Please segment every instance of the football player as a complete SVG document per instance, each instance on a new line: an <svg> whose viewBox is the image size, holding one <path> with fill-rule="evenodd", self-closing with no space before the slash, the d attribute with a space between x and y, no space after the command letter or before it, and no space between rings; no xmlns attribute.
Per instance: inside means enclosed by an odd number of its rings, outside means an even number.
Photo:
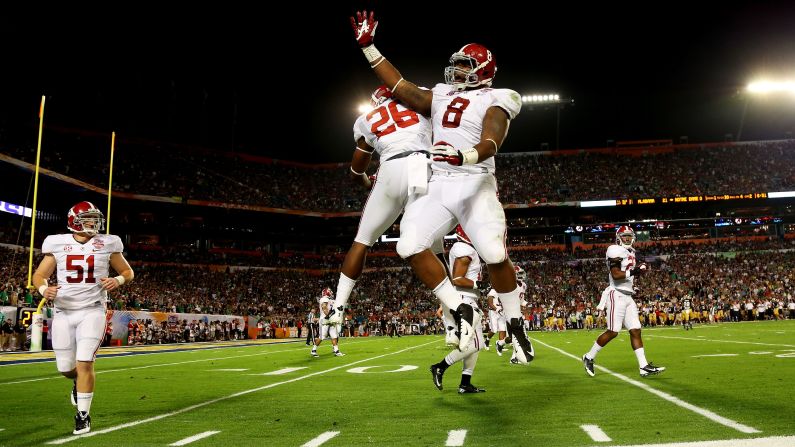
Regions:
<svg viewBox="0 0 795 447"><path fill-rule="evenodd" d="M314 340L311 351L312 357L320 357L317 353L317 347L326 339L331 339L334 355L339 357L345 354L339 351L338 342L338 337L341 330L341 324L319 324L319 332ZM319 320L323 321L327 319L331 308L334 306L333 293L329 287L323 289L319 303Z"/></svg>
<svg viewBox="0 0 795 447"><path fill-rule="evenodd" d="M105 218L101 211L90 202L83 201L75 205L68 211L67 228L71 233L48 236L43 242L42 251L44 257L32 278L33 284L44 298L54 302L54 315L51 328L53 349L55 353L57 369L64 376L74 381L70 399L76 409L74 434L88 433L91 428L90 408L92 403L95 381L94 361L105 334L107 293L133 280L135 274L123 255L123 245L119 236L98 234L105 228ZM49 285L48 280L53 273L57 272L57 285ZM111 268L117 272L119 276L109 277Z"/></svg>
<svg viewBox="0 0 795 447"><path fill-rule="evenodd" d="M437 85L431 90L425 90L404 79L398 70L372 45L377 24L373 12L368 16L366 11L350 19L356 39L375 74L389 87L393 94L413 110L431 118L434 145L431 149L433 171L427 193L406 206L400 227L400 240L397 245L398 254L409 261L416 275L449 309L456 309L460 351L467 349L480 321L474 307L462 301L441 263L430 249L432 243L451 231L457 223L463 227L483 261L488 265L491 284L499 294L515 349L520 351L518 358L523 364L533 360L533 348L525 332L520 307L520 290L517 286L514 267L507 254L505 213L497 197L494 156L505 140L510 122L521 110L520 94L512 90L491 88L497 68L493 53L482 45L470 43L453 53L444 73L446 83Z"/></svg>
<svg viewBox="0 0 795 447"><path fill-rule="evenodd" d="M367 251L402 212L408 201L425 192L429 173L427 150L431 144L431 125L427 118L411 110L398 100L386 86L382 85L374 91L371 98L372 110L358 117L353 128L356 145L350 166L351 176L354 181L371 190L362 212L356 237L343 262L335 297L335 305L324 324L342 324L344 309L352 290L364 267ZM372 181L366 174L373 152L379 154L381 162L378 170ZM443 247L440 243L436 248L437 252L443 252Z"/></svg>
<svg viewBox="0 0 795 447"><path fill-rule="evenodd" d="M683 299L682 323L685 330L688 330L693 328L691 320L692 305L692 301L689 295Z"/></svg>
<svg viewBox="0 0 795 447"><path fill-rule="evenodd" d="M582 359L587 375L595 376L594 361L599 351L608 343L615 338L623 325L629 330L631 343L639 365L639 372L642 377L661 373L666 368L653 365L646 360L641 334L641 327L638 317L638 308L633 298L634 292L634 279L648 271L648 266L643 262L637 263L635 251L632 246L635 240L635 233L630 226L621 226L617 229L615 244L608 247L606 255L606 260L609 273L609 285L603 292L597 309L604 309L607 316L607 330L600 335L589 352L583 355Z"/></svg>
<svg viewBox="0 0 795 447"><path fill-rule="evenodd" d="M477 303L480 298L479 283L482 268L480 259L470 240L461 227L457 225L456 230L457 241L451 248L449 254L451 269L452 283L465 302L472 306L475 312L481 312ZM443 376L447 368L459 361L463 361L463 369L458 391L461 394L484 392L486 390L472 385L471 378L478 359L479 352L484 346L482 328L479 323L475 329L476 335L470 340L470 344L464 350L454 349L438 363L431 365L430 369L434 384L439 390L443 389Z"/></svg>

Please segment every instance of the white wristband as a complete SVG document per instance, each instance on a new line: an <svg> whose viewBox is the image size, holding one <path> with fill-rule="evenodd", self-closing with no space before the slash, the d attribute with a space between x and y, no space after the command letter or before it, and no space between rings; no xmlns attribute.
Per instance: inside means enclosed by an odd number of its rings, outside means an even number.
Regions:
<svg viewBox="0 0 795 447"><path fill-rule="evenodd" d="M462 165L476 164L478 162L479 156L477 149L474 147L461 151L462 157Z"/></svg>
<svg viewBox="0 0 795 447"><path fill-rule="evenodd" d="M625 273L625 279L631 279L632 275L631 269L627 269Z"/></svg>
<svg viewBox="0 0 795 447"><path fill-rule="evenodd" d="M40 294L40 295L44 296L44 294L49 285L46 284L39 287L38 290Z"/></svg>
<svg viewBox="0 0 795 447"><path fill-rule="evenodd" d="M361 49L362 50L366 58L371 65L380 58L384 57L381 54L373 44Z"/></svg>
<svg viewBox="0 0 795 447"><path fill-rule="evenodd" d="M124 277L121 275L114 277L114 279L118 280L119 286L123 285L126 281Z"/></svg>

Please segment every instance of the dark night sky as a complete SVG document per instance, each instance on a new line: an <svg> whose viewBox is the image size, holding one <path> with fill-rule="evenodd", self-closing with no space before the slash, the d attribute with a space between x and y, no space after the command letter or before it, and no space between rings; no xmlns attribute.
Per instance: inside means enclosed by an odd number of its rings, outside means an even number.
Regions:
<svg viewBox="0 0 795 447"><path fill-rule="evenodd" d="M783 2L748 2L736 4L667 3L603 4L583 7L524 4L529 13L520 13L516 2L439 3L417 9L410 2L302 3L291 13L254 14L253 10L169 12L144 9L92 12L105 15L104 20L90 20L76 9L42 18L32 14L0 14L0 38L4 39L0 79L0 125L5 132L29 131L42 92L48 95L47 123L213 147L308 161L343 161L349 159L357 104L367 99L377 82L353 39L347 17L358 8L373 8L381 22L376 35L376 46L411 80L428 87L443 80L443 70L451 53L472 40L484 44L494 52L499 69L494 85L526 93L554 91L575 99L577 105L560 111L560 147L565 148L604 146L606 140L673 138L688 134L691 142L722 140L725 133L737 133L745 98L735 93L756 75L795 76L795 7ZM742 139L779 138L795 127L795 97L750 101ZM537 150L544 141L555 147L556 111L525 108L513 124L504 151ZM300 133L288 133L287 127L300 127ZM293 32L277 32L275 24Z"/></svg>

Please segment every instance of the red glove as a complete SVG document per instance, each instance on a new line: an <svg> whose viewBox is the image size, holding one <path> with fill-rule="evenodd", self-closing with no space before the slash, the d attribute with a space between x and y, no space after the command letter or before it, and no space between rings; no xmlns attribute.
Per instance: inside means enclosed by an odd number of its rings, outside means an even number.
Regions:
<svg viewBox="0 0 795 447"><path fill-rule="evenodd" d="M433 160L445 162L455 166L461 166L463 162L463 156L460 151L456 150L446 142L440 141L430 148L430 154Z"/></svg>
<svg viewBox="0 0 795 447"><path fill-rule="evenodd" d="M367 16L367 11L366 11L356 12L357 18L351 17L350 22L355 34L355 37L360 47L364 48L373 44L374 35L379 22L374 20L374 12L370 12L369 19Z"/></svg>

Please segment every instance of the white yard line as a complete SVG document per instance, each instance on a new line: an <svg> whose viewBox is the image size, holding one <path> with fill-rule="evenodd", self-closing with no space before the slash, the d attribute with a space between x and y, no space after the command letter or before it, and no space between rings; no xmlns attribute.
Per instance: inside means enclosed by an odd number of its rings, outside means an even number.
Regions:
<svg viewBox="0 0 795 447"><path fill-rule="evenodd" d="M103 370L96 371L96 374L142 369L170 366L201 362L241 358L266 355L278 353L300 351L308 349L303 347L302 348L298 348L282 350L261 352L253 354L249 354L233 356L209 358L159 364L139 366L134 367ZM0 382L0 386L7 385L49 380L62 378L61 374L56 376L52 376L32 379L28 379L16 381ZM370 340L349 343L347 344L362 343Z"/></svg>
<svg viewBox="0 0 795 447"><path fill-rule="evenodd" d="M705 441L667 443L631 445L625 445L620 447L758 447L762 446L767 447L792 447L795 443L795 436L773 436L775 437L736 439ZM609 446L612 447L618 447L620 446Z"/></svg>
<svg viewBox="0 0 795 447"><path fill-rule="evenodd" d="M323 444L329 440L337 436L341 432L337 431L329 431L323 433L315 438L302 445L301 447L317 447Z"/></svg>
<svg viewBox="0 0 795 447"><path fill-rule="evenodd" d="M181 446L186 445L201 439L206 438L215 434L220 433L220 431L206 431L190 437L180 440L169 445L172 446Z"/></svg>
<svg viewBox="0 0 795 447"><path fill-rule="evenodd" d="M714 354L698 355L690 356L695 358L706 357L724 357L737 356L740 354L735 354L728 353L724 354Z"/></svg>
<svg viewBox="0 0 795 447"><path fill-rule="evenodd" d="M698 414L719 424L726 426L744 433L759 433L760 431L752 427L744 425L732 420L719 415L709 410L694 405L680 399L670 394L663 392L643 383L612 371L599 365L595 365L596 368L659 397L676 405L689 410ZM535 339L539 343L562 354L572 358L582 363L582 358Z"/></svg>
<svg viewBox="0 0 795 447"><path fill-rule="evenodd" d="M447 438L445 446L463 446L464 442L467 432L467 430L450 430L448 433L448 438Z"/></svg>
<svg viewBox="0 0 795 447"><path fill-rule="evenodd" d="M277 375L281 375L300 370L308 368L306 367L288 367L277 370L269 372L261 373L252 373L246 375L258 376Z"/></svg>
<svg viewBox="0 0 795 447"><path fill-rule="evenodd" d="M591 438L593 441L600 442L609 442L613 440L597 425L585 424L580 426Z"/></svg>
<svg viewBox="0 0 795 447"><path fill-rule="evenodd" d="M690 340L694 341L705 342L703 341L712 342L725 343L746 344L766 346L795 347L795 345L787 344L775 344L771 343L751 342L744 341L724 340L718 340L699 338L684 337L672 336L666 336L653 334L648 336L649 337L672 339Z"/></svg>
<svg viewBox="0 0 795 447"><path fill-rule="evenodd" d="M249 370L246 368L223 368L221 369L216 369L206 370L204 371L213 372L241 372Z"/></svg>
<svg viewBox="0 0 795 447"><path fill-rule="evenodd" d="M108 433L146 423L155 421L203 407L237 397L305 379L340 369L348 368L354 365L393 355L399 354L411 350L429 345L433 343L439 343L441 340L434 340L429 342L395 351L390 353L384 354L338 366L321 371L311 373L291 379L266 385L259 387L246 390L186 407L181 409L140 420L114 426L80 435L61 438L48 442L48 444L62 444L82 438Z"/></svg>

